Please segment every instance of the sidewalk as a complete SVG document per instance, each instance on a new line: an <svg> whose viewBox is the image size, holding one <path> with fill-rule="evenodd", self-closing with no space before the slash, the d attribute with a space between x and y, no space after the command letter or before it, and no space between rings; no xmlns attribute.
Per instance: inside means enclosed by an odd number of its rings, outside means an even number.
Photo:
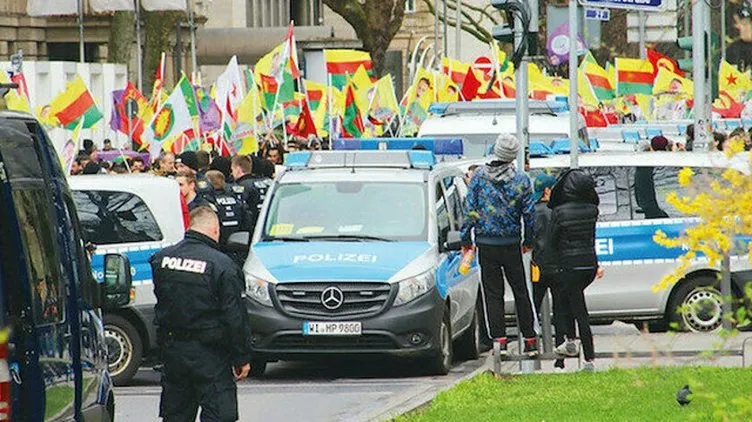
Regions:
<svg viewBox="0 0 752 422"><path fill-rule="evenodd" d="M642 366L704 365L709 366L742 367L743 361L742 356L723 356L724 351L740 351L745 339L752 339L752 333L745 332L724 342L717 334L673 333L649 334L645 333L624 335L595 336L594 343L596 353L602 357L595 360L597 370L603 370L614 367L623 368ZM566 359L567 372L576 371L579 367L577 358ZM553 361L541 361L541 370L535 372L554 372ZM752 366L752 340L747 341L746 366ZM688 352L697 352L700 351L709 351L708 353L695 356L687 356ZM612 353L616 356L606 358L602 356ZM716 351L721 353L710 354L710 351Z"/></svg>

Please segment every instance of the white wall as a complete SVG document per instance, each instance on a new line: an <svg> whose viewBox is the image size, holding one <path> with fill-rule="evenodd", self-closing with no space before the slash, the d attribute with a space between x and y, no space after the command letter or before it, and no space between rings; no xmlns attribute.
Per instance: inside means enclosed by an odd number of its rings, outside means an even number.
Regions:
<svg viewBox="0 0 752 422"><path fill-rule="evenodd" d="M126 65L118 64L83 63L71 62L43 62L23 61L23 72L26 78L31 103L32 111L39 107L50 103L56 95L64 90L67 82L73 80L77 74L81 76L91 93L104 118L92 128L82 131L82 138L90 138L101 147L103 139L108 138L112 139L114 145L120 145L126 143L126 136L118 134L109 127L110 116L112 111L112 91L118 89L124 89L127 83ZM61 148L70 135L69 131L62 129L54 129L48 132L57 148ZM5 61L0 61L0 69L7 69L11 63Z"/></svg>

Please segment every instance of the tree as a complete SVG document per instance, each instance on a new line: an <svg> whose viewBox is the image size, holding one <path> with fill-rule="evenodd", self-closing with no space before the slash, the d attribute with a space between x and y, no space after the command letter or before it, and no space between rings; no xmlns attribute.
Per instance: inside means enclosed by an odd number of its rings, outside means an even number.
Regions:
<svg viewBox="0 0 752 422"><path fill-rule="evenodd" d="M181 19L185 19L185 13L174 11L142 11L144 36L143 67L143 84L144 90L148 92L153 83L154 76L159 65L162 52L166 52L170 50L170 36L175 32L177 22Z"/></svg>
<svg viewBox="0 0 752 422"><path fill-rule="evenodd" d="M128 64L130 61L133 43L135 42L135 32L134 27L135 13L127 11L118 11L113 13L110 29L110 33L108 45L108 62L115 63L123 63Z"/></svg>
<svg viewBox="0 0 752 422"><path fill-rule="evenodd" d="M376 75L380 76L384 69L386 52L392 40L400 29L404 20L405 0L323 0L324 4L341 16L353 27L359 39L363 42L363 46L371 55Z"/></svg>

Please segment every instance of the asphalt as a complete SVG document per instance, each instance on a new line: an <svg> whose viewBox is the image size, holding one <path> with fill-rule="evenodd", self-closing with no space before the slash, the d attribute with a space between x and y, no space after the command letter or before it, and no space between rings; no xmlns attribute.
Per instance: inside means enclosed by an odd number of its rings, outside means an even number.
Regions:
<svg viewBox="0 0 752 422"><path fill-rule="evenodd" d="M317 421L374 421L389 420L396 416L430 404L438 393L493 367L493 358L486 352L477 360L456 363L448 376L425 376L418 362L387 359L353 359L312 362L282 362L270 364L264 378L243 381L238 386L240 421L283 421L294 420ZM744 364L752 365L752 333L743 333L724 342L717 334L648 334L638 332L632 325L616 323L609 326L594 326L597 371L614 367L625 368L638 366L701 365L740 367ZM116 388L116 421L144 421L157 420L160 389L159 374L148 368L144 368L138 373L133 386ZM520 373L521 363L508 361L502 364L503 373ZM553 361L542 361L538 373L554 372ZM566 360L567 372L577 371L579 359L574 358ZM746 339L746 363L739 352Z"/></svg>

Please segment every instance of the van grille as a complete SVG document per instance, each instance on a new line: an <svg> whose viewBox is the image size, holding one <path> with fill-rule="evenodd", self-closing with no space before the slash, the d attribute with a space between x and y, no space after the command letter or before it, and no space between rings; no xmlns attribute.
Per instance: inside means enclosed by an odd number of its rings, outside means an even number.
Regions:
<svg viewBox="0 0 752 422"><path fill-rule="evenodd" d="M365 334L361 336L343 337L317 336L307 336L290 334L280 336L274 339L268 347L272 349L295 349L299 348L318 349L353 350L377 350L392 349L398 347L393 340L386 335L370 334Z"/></svg>
<svg viewBox="0 0 752 422"><path fill-rule="evenodd" d="M277 298L284 312L295 316L332 318L357 316L362 317L373 315L381 311L386 305L390 297L392 285L382 282L313 282L309 283L285 283L276 285L275 290ZM331 286L340 290L343 295L343 300L341 305L335 309L329 309L322 303L322 293Z"/></svg>

